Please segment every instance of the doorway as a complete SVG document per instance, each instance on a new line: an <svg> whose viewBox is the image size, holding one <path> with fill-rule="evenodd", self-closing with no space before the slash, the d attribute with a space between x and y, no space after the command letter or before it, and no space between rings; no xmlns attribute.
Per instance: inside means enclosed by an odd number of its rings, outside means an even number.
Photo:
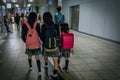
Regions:
<svg viewBox="0 0 120 80"><path fill-rule="evenodd" d="M80 6L78 5L74 6L72 6L71 9L71 29L78 31L79 27L79 14Z"/></svg>

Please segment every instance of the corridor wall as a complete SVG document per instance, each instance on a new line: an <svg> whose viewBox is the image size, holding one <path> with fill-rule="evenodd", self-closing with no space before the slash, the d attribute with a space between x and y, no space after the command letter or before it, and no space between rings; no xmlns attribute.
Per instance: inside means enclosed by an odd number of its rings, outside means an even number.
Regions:
<svg viewBox="0 0 120 80"><path fill-rule="evenodd" d="M70 17L70 8L71 6L80 5L79 22L79 31L85 33L93 35L107 39L115 41L120 42L120 35L119 37L120 31L120 21L119 23L120 19L120 0L64 0L62 4L63 4L63 7L62 8L65 15L65 21L69 23L69 24L71 23L70 20L71 20Z"/></svg>

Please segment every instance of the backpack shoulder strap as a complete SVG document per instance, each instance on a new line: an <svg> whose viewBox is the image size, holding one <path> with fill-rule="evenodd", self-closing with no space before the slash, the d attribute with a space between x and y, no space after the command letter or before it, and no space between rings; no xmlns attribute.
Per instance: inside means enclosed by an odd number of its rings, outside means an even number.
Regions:
<svg viewBox="0 0 120 80"><path fill-rule="evenodd" d="M37 21L35 21L33 27L34 25L33 29L35 30L37 25Z"/></svg>
<svg viewBox="0 0 120 80"><path fill-rule="evenodd" d="M31 28L28 22L24 21L25 26L26 25L29 30L31 29Z"/></svg>
<svg viewBox="0 0 120 80"><path fill-rule="evenodd" d="M31 28L28 22L24 21L26 22L24 22L28 29L30 30ZM33 27L34 25L33 29L36 29L37 23L38 22L34 22L34 23Z"/></svg>

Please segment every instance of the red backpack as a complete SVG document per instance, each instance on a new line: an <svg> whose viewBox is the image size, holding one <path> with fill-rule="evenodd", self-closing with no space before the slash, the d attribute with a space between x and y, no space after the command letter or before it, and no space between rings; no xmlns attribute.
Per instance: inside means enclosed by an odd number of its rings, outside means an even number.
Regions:
<svg viewBox="0 0 120 80"><path fill-rule="evenodd" d="M29 24L26 22L24 22L28 29L27 35L26 38L26 48L29 49L35 49L40 48L40 39L36 30L37 22L35 22L33 28L31 28Z"/></svg>
<svg viewBox="0 0 120 80"><path fill-rule="evenodd" d="M74 34L72 33L61 33L61 45L63 49L70 49L74 47Z"/></svg>

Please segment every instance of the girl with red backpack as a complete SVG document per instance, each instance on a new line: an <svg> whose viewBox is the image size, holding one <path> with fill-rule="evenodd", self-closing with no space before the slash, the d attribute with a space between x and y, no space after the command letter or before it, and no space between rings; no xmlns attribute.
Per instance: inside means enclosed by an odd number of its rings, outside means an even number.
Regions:
<svg viewBox="0 0 120 80"><path fill-rule="evenodd" d="M60 27L60 31L61 37L60 38L61 42L60 51L60 56L58 62L60 65L60 58L63 57L65 58L65 66L63 68L64 71L68 72L69 70L68 65L69 67L69 58L72 53L73 55L73 50L72 49L74 45L74 34L69 32L69 27L67 23L61 23L59 27Z"/></svg>

